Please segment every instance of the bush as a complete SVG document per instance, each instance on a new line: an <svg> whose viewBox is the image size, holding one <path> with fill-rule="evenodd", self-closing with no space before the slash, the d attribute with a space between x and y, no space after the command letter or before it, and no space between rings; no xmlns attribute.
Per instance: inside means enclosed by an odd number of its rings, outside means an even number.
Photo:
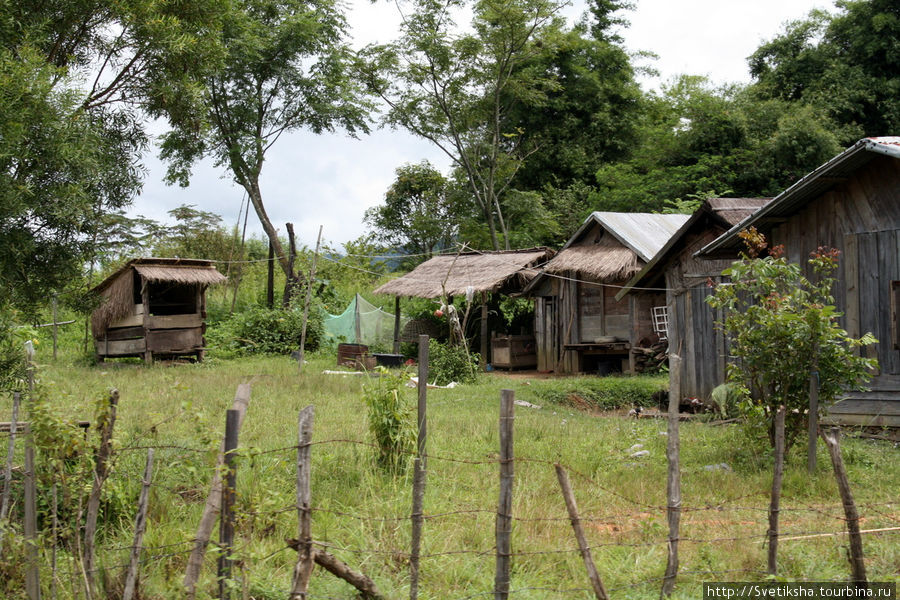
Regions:
<svg viewBox="0 0 900 600"><path fill-rule="evenodd" d="M256 307L235 314L211 327L207 335L209 343L218 350L227 356L241 356L253 354L288 354L298 349L301 337L303 313L301 309L280 310ZM317 310L311 310L307 327L305 350L313 351L319 348L323 330L321 313Z"/></svg>
<svg viewBox="0 0 900 600"><path fill-rule="evenodd" d="M446 385L452 381L463 383L471 383L476 380L478 371L479 355L475 353L467 354L464 348L441 343L431 338L429 342L429 380L439 385Z"/></svg>
<svg viewBox="0 0 900 600"><path fill-rule="evenodd" d="M572 406L578 408L587 408L597 410L609 410L633 406L650 407L658 405L654 395L668 388L668 378L663 376L610 376L533 382L532 389L537 398L545 402Z"/></svg>
<svg viewBox="0 0 900 600"><path fill-rule="evenodd" d="M405 371L392 373L383 367L376 367L377 376L363 387L363 397L368 409L368 423L376 448L376 464L386 471L395 473L403 470L415 446L417 434L414 425L414 420L411 405L404 401L404 386L410 375Z"/></svg>

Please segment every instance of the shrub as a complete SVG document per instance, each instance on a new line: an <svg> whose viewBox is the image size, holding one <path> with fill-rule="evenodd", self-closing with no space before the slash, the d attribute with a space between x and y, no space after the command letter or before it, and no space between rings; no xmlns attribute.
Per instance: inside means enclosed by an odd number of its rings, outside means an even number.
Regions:
<svg viewBox="0 0 900 600"><path fill-rule="evenodd" d="M479 357L477 353L468 354L463 347L444 344L432 339L429 342L429 380L439 385L445 385L453 381L461 383L472 383L477 379Z"/></svg>
<svg viewBox="0 0 900 600"><path fill-rule="evenodd" d="M280 310L256 307L235 314L213 326L207 334L209 343L227 356L240 356L254 354L287 354L298 349L301 337L303 313L301 309ZM321 313L317 310L310 310L307 328L305 350L314 351L319 347L323 332Z"/></svg>
<svg viewBox="0 0 900 600"><path fill-rule="evenodd" d="M578 408L588 408L596 410L608 410L636 406L647 407L656 406L657 402L654 395L668 388L668 381L666 377L656 376L609 376L533 382L532 390L536 397L544 402L568 405Z"/></svg>
<svg viewBox="0 0 900 600"><path fill-rule="evenodd" d="M414 424L414 419L411 407L404 399L404 386L410 375L405 371L393 373L383 367L376 367L377 376L363 387L363 397L368 409L368 419L369 429L376 447L376 464L386 471L394 473L404 470L415 444L417 435Z"/></svg>

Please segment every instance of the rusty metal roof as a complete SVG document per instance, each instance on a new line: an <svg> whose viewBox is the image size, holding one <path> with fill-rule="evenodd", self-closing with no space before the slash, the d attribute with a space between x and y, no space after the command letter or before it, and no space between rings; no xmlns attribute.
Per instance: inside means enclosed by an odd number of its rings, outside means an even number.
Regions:
<svg viewBox="0 0 900 600"><path fill-rule="evenodd" d="M775 219L788 217L810 201L820 196L842 180L870 162L877 155L885 155L900 159L900 136L863 138L843 152L817 168L789 187L758 211L744 218L721 236L700 250L698 256L708 256L724 252L734 253L738 250L742 243L737 233L766 219Z"/></svg>

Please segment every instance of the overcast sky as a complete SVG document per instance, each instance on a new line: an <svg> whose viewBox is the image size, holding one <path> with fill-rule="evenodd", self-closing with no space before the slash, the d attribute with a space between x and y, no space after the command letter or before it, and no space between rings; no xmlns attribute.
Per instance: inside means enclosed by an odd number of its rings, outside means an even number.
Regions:
<svg viewBox="0 0 900 600"><path fill-rule="evenodd" d="M283 232L285 222L293 222L300 245L314 246L319 225L324 226L323 238L337 244L356 238L366 232L362 220L365 209L381 202L398 166L427 159L446 172L450 162L434 145L399 131L379 130L357 141L341 133L318 136L302 131L283 136L268 152L261 180L262 196L274 225ZM834 9L831 0L636 0L636 9L628 14L631 25L622 31L628 51L652 51L660 57L651 64L661 73L659 78L641 80L644 87L655 87L674 76L684 73L708 76L714 83L749 82L746 59L761 43L782 31L783 23L805 17L812 8ZM164 168L153 153L145 158L149 171L142 194L135 202L130 212L167 222L167 211L185 203L221 215L228 227L237 221L244 190L231 182L226 172L205 161L197 165L189 188L170 187L162 183ZM394 3L352 0L347 7L355 45L386 41L396 35L398 19ZM261 232L258 221L251 209L248 231ZM574 18L583 11L576 5L568 11Z"/></svg>

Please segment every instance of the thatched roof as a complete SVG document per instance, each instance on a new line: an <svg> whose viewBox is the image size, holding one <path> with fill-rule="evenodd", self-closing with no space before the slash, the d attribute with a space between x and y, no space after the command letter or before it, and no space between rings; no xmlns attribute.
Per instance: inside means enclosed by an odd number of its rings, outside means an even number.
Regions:
<svg viewBox="0 0 900 600"><path fill-rule="evenodd" d="M374 293L407 297L436 298L444 293L456 296L465 294L470 286L476 293L485 292L518 291L538 273L536 268L552 256L552 251L546 248L534 248L525 250L490 252L471 252L436 256L421 264L412 271L377 288Z"/></svg>
<svg viewBox="0 0 900 600"><path fill-rule="evenodd" d="M733 226L757 211L771 200L771 198L711 198L704 201L710 210L720 217L731 226Z"/></svg>
<svg viewBox="0 0 900 600"><path fill-rule="evenodd" d="M564 249L545 267L544 272L548 274L564 275L568 273L574 273L580 277L586 277L599 282L616 282L625 280L629 278L641 269L644 263L635 252L626 247L611 235L606 234L596 244L572 246Z"/></svg>
<svg viewBox="0 0 900 600"><path fill-rule="evenodd" d="M91 314L92 329L95 335L106 330L109 324L131 314L134 309L132 270L136 271L145 280L152 283L169 282L178 284L206 286L223 282L227 279L217 271L212 261L197 259L163 258L137 258L129 261L91 290L101 296L100 306Z"/></svg>

